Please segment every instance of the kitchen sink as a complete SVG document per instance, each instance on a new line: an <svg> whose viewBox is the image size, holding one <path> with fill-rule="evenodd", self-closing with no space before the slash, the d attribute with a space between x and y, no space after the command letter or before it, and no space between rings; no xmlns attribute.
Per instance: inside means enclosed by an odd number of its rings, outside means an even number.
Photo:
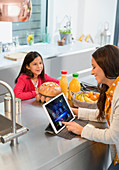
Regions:
<svg viewBox="0 0 119 170"><path fill-rule="evenodd" d="M3 136L7 135L8 134L12 133L12 124L13 126L12 120L11 120L0 114L0 142L3 142L1 140ZM23 128L23 126L17 123L16 124L16 131L22 128ZM28 129L27 130L28 132Z"/></svg>

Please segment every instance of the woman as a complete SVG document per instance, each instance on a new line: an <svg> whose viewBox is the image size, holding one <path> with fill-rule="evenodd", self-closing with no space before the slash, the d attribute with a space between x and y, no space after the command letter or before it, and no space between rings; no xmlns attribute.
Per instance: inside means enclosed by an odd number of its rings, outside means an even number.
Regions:
<svg viewBox="0 0 119 170"><path fill-rule="evenodd" d="M14 90L15 96L16 98L20 98L22 100L30 99L36 97L36 99L39 94L38 93L38 88L42 83L47 82L57 82L55 83L59 84L59 80L55 79L51 77L46 74L45 74L43 61L42 57L39 53L35 51L36 52L29 52L25 57L19 74L15 81L16 84Z"/></svg>
<svg viewBox="0 0 119 170"><path fill-rule="evenodd" d="M92 55L92 69L91 74L94 75L96 80L99 85L100 94L99 99L97 104L98 108L93 110L91 109L80 108L76 109L77 108L72 108L73 112L77 115L79 119L91 120L94 121L99 120L97 121L102 121L106 120L109 126L105 129L99 129L89 124L84 127L83 127L78 124L74 122L63 122L68 130L80 135L85 138L93 141L100 142L107 144L111 144L115 146L114 158L113 159L112 163L109 168L109 170L116 169L114 170L119 169L119 48L113 45L107 45L105 46L100 48L95 51Z"/></svg>

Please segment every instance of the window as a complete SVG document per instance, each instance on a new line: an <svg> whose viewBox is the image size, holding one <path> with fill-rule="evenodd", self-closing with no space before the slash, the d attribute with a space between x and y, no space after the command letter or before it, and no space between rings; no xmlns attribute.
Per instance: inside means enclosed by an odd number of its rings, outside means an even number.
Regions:
<svg viewBox="0 0 119 170"><path fill-rule="evenodd" d="M18 37L19 41L20 46L21 45L23 45L27 44L27 34L31 32L35 33L34 34L34 42L37 43L42 41L42 33L44 32L45 28L46 9L46 0L33 0L31 1L32 3L32 12L30 20L25 22L20 22L12 23L12 33L13 37Z"/></svg>

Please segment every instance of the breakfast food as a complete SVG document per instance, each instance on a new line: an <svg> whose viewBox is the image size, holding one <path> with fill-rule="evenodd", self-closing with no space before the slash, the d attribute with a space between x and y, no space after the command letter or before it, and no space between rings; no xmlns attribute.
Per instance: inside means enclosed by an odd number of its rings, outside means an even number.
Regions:
<svg viewBox="0 0 119 170"><path fill-rule="evenodd" d="M82 102L95 103L97 103L99 97L99 93L90 92L84 93L86 92L82 92L78 94L76 94L75 99L76 99Z"/></svg>
<svg viewBox="0 0 119 170"><path fill-rule="evenodd" d="M62 92L61 88L57 83L53 82L46 82L42 84L39 88L39 93L36 97L37 102L38 101L41 101L43 103L48 101L52 98L56 96Z"/></svg>
<svg viewBox="0 0 119 170"><path fill-rule="evenodd" d="M95 92L89 91L91 92L87 91L79 91L81 92L73 93L72 91L72 95L71 99L73 104L73 106L78 107L85 108L96 109L97 107L97 102L99 98L100 93L99 92Z"/></svg>

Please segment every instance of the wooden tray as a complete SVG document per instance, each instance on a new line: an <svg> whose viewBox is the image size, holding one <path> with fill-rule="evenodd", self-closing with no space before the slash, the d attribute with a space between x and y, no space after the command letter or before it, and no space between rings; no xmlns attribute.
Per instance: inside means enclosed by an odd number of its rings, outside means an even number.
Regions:
<svg viewBox="0 0 119 170"><path fill-rule="evenodd" d="M6 54L4 57L4 58L9 59L15 61L17 61L21 59L24 59L25 55L26 57L27 52L17 52L19 53Z"/></svg>

